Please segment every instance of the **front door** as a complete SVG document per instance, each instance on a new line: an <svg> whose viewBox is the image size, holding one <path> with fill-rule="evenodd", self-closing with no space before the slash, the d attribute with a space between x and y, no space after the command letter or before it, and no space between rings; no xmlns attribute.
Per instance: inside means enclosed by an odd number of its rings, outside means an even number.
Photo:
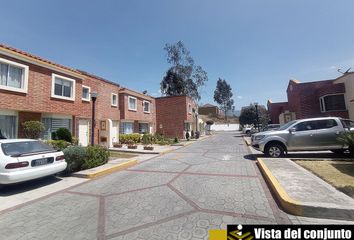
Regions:
<svg viewBox="0 0 354 240"><path fill-rule="evenodd" d="M292 132L290 133L288 141L288 150L311 150L315 149L317 144L315 140L316 136L316 121L305 121L295 125Z"/></svg>
<svg viewBox="0 0 354 240"><path fill-rule="evenodd" d="M79 122L79 128L78 126L79 134L79 145L84 146L88 146L89 142L89 120L84 119L80 119Z"/></svg>
<svg viewBox="0 0 354 240"><path fill-rule="evenodd" d="M119 141L119 121L112 121L112 125L111 134L112 144Z"/></svg>

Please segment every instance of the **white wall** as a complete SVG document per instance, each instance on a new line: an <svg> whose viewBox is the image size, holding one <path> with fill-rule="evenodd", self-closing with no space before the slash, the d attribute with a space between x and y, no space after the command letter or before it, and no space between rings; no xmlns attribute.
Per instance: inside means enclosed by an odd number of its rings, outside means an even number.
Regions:
<svg viewBox="0 0 354 240"><path fill-rule="evenodd" d="M209 130L216 131L238 131L239 129L239 124L213 124L212 126L211 124L211 129Z"/></svg>

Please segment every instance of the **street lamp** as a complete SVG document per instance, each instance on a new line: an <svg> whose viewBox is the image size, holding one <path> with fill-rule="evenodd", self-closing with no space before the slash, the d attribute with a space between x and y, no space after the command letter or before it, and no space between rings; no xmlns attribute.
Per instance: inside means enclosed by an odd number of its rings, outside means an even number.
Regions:
<svg viewBox="0 0 354 240"><path fill-rule="evenodd" d="M253 104L255 105L256 113L256 120L258 132L260 131L259 122L258 107L258 103L256 102Z"/></svg>
<svg viewBox="0 0 354 240"><path fill-rule="evenodd" d="M95 122L95 103L97 99L98 93L96 92L91 92L92 106L92 119L91 136L91 144L93 147L94 143L94 138Z"/></svg>

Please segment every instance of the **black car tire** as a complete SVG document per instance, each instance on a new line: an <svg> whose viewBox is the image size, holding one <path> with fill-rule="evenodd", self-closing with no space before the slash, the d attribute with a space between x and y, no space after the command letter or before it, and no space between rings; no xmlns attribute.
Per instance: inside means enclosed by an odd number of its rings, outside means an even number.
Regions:
<svg viewBox="0 0 354 240"><path fill-rule="evenodd" d="M284 156L285 154L285 150L283 146L281 144L277 143L271 143L266 146L265 151L266 156L273 158L279 158Z"/></svg>

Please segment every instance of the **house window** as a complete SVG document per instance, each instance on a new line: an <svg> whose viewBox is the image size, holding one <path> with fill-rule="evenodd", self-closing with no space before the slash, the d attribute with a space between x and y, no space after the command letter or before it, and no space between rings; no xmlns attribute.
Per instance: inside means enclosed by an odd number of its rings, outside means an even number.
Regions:
<svg viewBox="0 0 354 240"><path fill-rule="evenodd" d="M184 130L186 131L190 131L191 127L190 129L190 123L184 123Z"/></svg>
<svg viewBox="0 0 354 240"><path fill-rule="evenodd" d="M123 134L128 134L133 133L133 122L121 122L120 125L120 133Z"/></svg>
<svg viewBox="0 0 354 240"><path fill-rule="evenodd" d="M150 113L150 102L146 101L143 101L143 111L146 113Z"/></svg>
<svg viewBox="0 0 354 240"><path fill-rule="evenodd" d="M0 135L1 137L10 138L16 138L16 125L17 123L16 116L4 115L0 115Z"/></svg>
<svg viewBox="0 0 354 240"><path fill-rule="evenodd" d="M111 101L111 105L117 107L118 105L118 95L113 93L112 94Z"/></svg>
<svg viewBox="0 0 354 240"><path fill-rule="evenodd" d="M188 113L191 114L192 112L192 108L191 104L188 104Z"/></svg>
<svg viewBox="0 0 354 240"><path fill-rule="evenodd" d="M330 95L324 96L320 98L320 104L321 112L336 111L346 110L344 95L345 94L338 94L334 95Z"/></svg>
<svg viewBox="0 0 354 240"><path fill-rule="evenodd" d="M24 65L4 59L0 58L0 89L8 90L11 91L22 92L27 93L28 77L28 66Z"/></svg>
<svg viewBox="0 0 354 240"><path fill-rule="evenodd" d="M128 109L131 110L136 111L137 109L137 99L134 97L128 96Z"/></svg>
<svg viewBox="0 0 354 240"><path fill-rule="evenodd" d="M139 132L140 134L149 133L149 124L147 123L139 123Z"/></svg>
<svg viewBox="0 0 354 240"><path fill-rule="evenodd" d="M74 92L75 86L75 80L64 77L54 74L52 74L52 97L57 98L69 100L75 101L75 90Z"/></svg>
<svg viewBox="0 0 354 240"><path fill-rule="evenodd" d="M57 118L42 118L42 122L44 125L45 129L43 133L43 139L48 139L48 140L52 139L52 136L54 132L60 128L64 128L68 129L71 133L71 119Z"/></svg>
<svg viewBox="0 0 354 240"><path fill-rule="evenodd" d="M85 101L90 101L90 87L86 86L82 86L82 100Z"/></svg>

